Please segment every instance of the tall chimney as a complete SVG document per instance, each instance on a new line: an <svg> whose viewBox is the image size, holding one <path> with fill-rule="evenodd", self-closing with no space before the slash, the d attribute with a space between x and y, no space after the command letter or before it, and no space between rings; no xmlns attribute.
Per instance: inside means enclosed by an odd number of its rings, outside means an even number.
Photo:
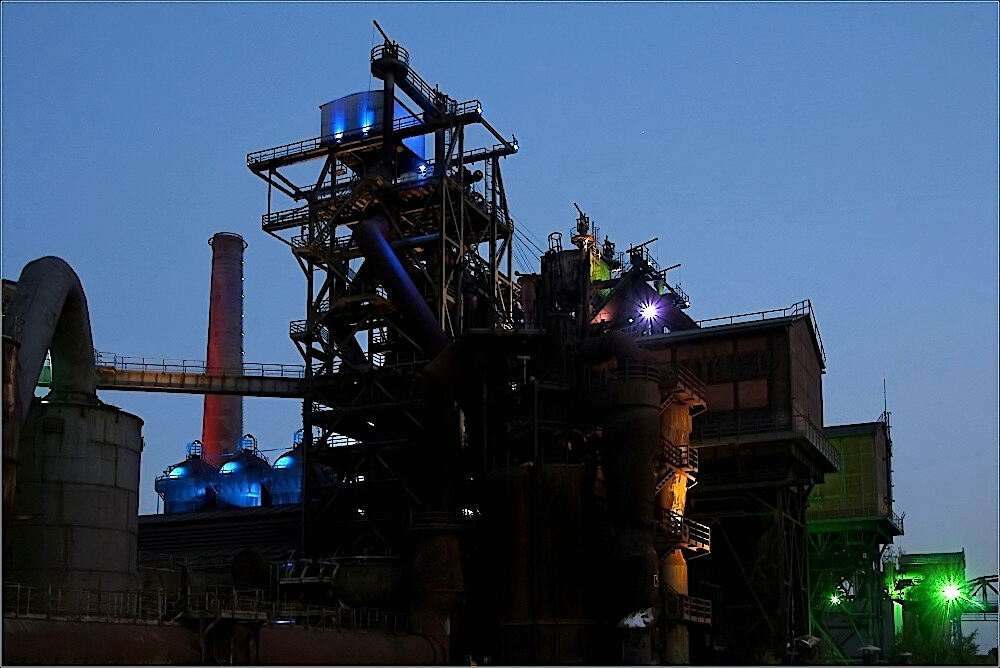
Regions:
<svg viewBox="0 0 1000 668"><path fill-rule="evenodd" d="M243 375L242 327L243 273L243 252L247 245L239 234L220 231L208 241L213 250L206 373L213 375ZM202 441L204 461L214 466L221 465L227 454L237 452L243 429L242 396L206 394L205 398Z"/></svg>

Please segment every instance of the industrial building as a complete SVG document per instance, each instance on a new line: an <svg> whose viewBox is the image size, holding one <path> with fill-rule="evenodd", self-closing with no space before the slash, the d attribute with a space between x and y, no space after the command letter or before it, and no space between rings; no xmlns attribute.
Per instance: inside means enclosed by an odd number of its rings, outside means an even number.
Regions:
<svg viewBox="0 0 1000 668"><path fill-rule="evenodd" d="M834 647L836 662L856 661L863 645L891 646L895 605L928 621L917 594L895 604L882 555L903 527L892 506L889 413L880 422L824 428L822 386L826 358L812 303L696 322L685 313L691 302L642 242L619 251L580 208L567 239L553 231L535 274L512 270L516 235L500 168L520 147L486 120L479 100L456 101L418 76L405 49L387 38L371 51L371 71L382 89L349 94L321 106L319 136L248 154L247 167L267 185L262 230L286 245L304 280L303 317L288 326L302 365L247 365L242 345L243 236L226 231L213 236L207 361L197 364L95 356L82 282L65 262L53 257L31 262L4 294L4 663L365 664L371 663L658 664L795 662L815 638ZM154 484L165 512L139 518L137 511L142 419L99 401L97 389L204 393L203 433ZM287 451L270 463L243 428L242 396L286 397L303 402L301 430ZM51 350L51 392L42 400L31 398ZM997 614L985 587L981 613ZM913 559L899 565L908 579L919 567Z"/></svg>

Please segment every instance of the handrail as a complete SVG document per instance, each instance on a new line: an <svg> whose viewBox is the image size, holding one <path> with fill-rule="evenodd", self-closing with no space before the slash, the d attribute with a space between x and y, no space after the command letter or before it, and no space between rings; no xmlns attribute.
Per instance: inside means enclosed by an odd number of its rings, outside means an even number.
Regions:
<svg viewBox="0 0 1000 668"><path fill-rule="evenodd" d="M792 317L805 315L809 316L811 325L816 338L823 364L827 363L827 358L813 308L810 298L795 303L789 307L777 309L772 309L748 313L706 319L695 321L699 327L729 325L788 317Z"/></svg>
<svg viewBox="0 0 1000 668"><path fill-rule="evenodd" d="M187 373L213 375L228 375L227 372L209 372L206 361L181 359L150 358L133 356L120 356L113 353L95 351L95 366L118 371L149 371L169 373ZM304 378L304 365L273 363L243 362L240 375L256 377L283 378Z"/></svg>
<svg viewBox="0 0 1000 668"><path fill-rule="evenodd" d="M313 624L318 622L370 630L406 630L409 618L404 613L376 608L339 608L274 601L263 589L242 589L222 586L196 593L178 589L172 594L162 589L152 590L105 591L38 586L4 582L3 587L3 611L5 615L15 617L97 617L112 621L150 621L159 622L176 621L185 616L198 617L206 614L247 618L273 623L291 623L298 621Z"/></svg>
<svg viewBox="0 0 1000 668"><path fill-rule="evenodd" d="M657 534L674 537L684 542L693 542L708 547L711 543L711 530L709 526L700 523L669 509L656 507L654 517L654 529Z"/></svg>
<svg viewBox="0 0 1000 668"><path fill-rule="evenodd" d="M757 436L788 432L804 437L829 462L840 471L841 459L839 452L826 437L823 431L806 416L802 414L795 414L791 419L785 420L771 419L755 421L727 421L706 427L704 424L699 425L698 429L692 432L692 437L702 441L706 440L728 438L738 438L742 436Z"/></svg>
<svg viewBox="0 0 1000 668"><path fill-rule="evenodd" d="M328 144L344 142L345 140L375 136L361 128L354 128L341 133L324 135L257 151L247 154L247 165L251 168L258 164L278 159L311 152L322 148ZM417 113L394 119L393 124L393 130L398 131L424 124L426 120L424 113ZM457 116L468 114L479 114L478 110L482 108L479 100L474 99L459 103L455 103L449 110L449 115Z"/></svg>
<svg viewBox="0 0 1000 668"><path fill-rule="evenodd" d="M400 45L393 43L384 43L374 47L371 52L371 61L375 61L387 57L393 58L405 64L409 64L409 55L407 50Z"/></svg>
<svg viewBox="0 0 1000 668"><path fill-rule="evenodd" d="M687 445L676 445L667 439L661 437L661 444L667 464L678 469L689 469L695 472L698 468L698 454L697 449Z"/></svg>

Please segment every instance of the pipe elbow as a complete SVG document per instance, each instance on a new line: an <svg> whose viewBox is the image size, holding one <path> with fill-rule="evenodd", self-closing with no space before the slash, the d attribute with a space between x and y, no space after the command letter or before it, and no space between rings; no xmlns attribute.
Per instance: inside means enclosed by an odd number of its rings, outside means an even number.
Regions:
<svg viewBox="0 0 1000 668"><path fill-rule="evenodd" d="M96 402L96 385L94 369L94 350L88 307L80 279L70 265L59 257L47 256L28 263L23 269L5 318L5 330L13 331L16 322L23 332L17 362L19 400L17 415L22 422L30 406L30 399L44 363L46 353L51 350L53 362L52 391L73 395L78 399Z"/></svg>

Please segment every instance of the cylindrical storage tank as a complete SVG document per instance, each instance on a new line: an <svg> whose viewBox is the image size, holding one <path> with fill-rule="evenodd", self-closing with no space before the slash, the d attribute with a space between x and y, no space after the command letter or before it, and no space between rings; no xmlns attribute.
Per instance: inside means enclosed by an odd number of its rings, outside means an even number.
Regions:
<svg viewBox="0 0 1000 668"><path fill-rule="evenodd" d="M244 450L229 457L219 469L216 485L216 504L218 508L243 508L270 505L270 492L266 484L270 477L271 469L267 461L250 451Z"/></svg>
<svg viewBox="0 0 1000 668"><path fill-rule="evenodd" d="M221 232L214 235L209 243L213 250L206 372L211 375L241 376L243 372L243 311L243 253L247 245L240 234ZM226 455L237 452L242 434L242 397L236 396L206 394L204 401L204 415L202 439L204 460L215 467L221 465Z"/></svg>
<svg viewBox="0 0 1000 668"><path fill-rule="evenodd" d="M605 387L605 407L603 438L603 463L609 507L616 532L615 545L612 550L609 575L613 593L611 614L618 620L657 605L658 562L654 545L653 518L656 461L660 448L660 405L659 376L653 367L629 361L612 373ZM645 631L630 630L624 639L623 651L626 662L642 661L649 651L648 627Z"/></svg>
<svg viewBox="0 0 1000 668"><path fill-rule="evenodd" d="M134 589L138 583L138 495L142 420L113 406L42 401L35 399L21 432L19 478L14 520L8 532L5 580L33 585L112 591Z"/></svg>
<svg viewBox="0 0 1000 668"><path fill-rule="evenodd" d="M303 473L301 452L301 448L297 447L283 454L275 460L270 474L268 486L270 490L271 500L271 505L280 505L300 503L302 499L302 477Z"/></svg>
<svg viewBox="0 0 1000 668"><path fill-rule="evenodd" d="M191 452L186 460L169 468L164 475L156 479L154 485L155 491L164 499L164 514L171 514L193 512L214 507L215 495L214 485L217 479L217 470L203 460L199 454Z"/></svg>
<svg viewBox="0 0 1000 668"><path fill-rule="evenodd" d="M323 143L337 143L347 136L354 138L371 136L381 133L384 113L383 92L377 90L358 92L321 105L321 137ZM421 160L425 157L425 135L404 138L401 142ZM394 118L403 118L411 115L409 111L400 104L398 100L394 100ZM402 171L413 171L408 168Z"/></svg>

